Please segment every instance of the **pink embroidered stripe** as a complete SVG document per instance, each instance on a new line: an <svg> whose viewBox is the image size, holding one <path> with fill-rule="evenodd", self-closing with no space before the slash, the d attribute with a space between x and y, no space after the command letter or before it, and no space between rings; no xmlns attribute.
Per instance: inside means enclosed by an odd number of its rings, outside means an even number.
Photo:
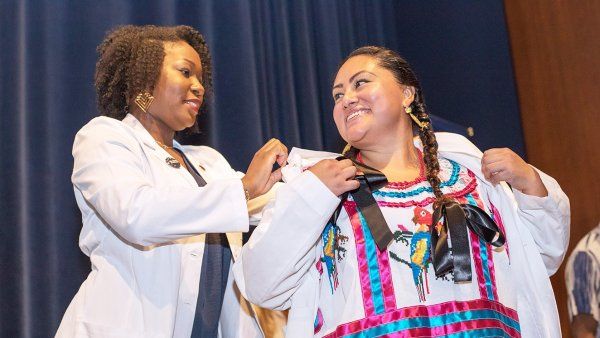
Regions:
<svg viewBox="0 0 600 338"><path fill-rule="evenodd" d="M497 288L496 283L494 262L493 255L493 250L491 244L480 241L481 244L485 243L485 257L488 260L482 261L484 266L484 274L486 277L486 283L491 285L494 300L498 300ZM471 194L472 198L476 201L478 207L483 210L487 212L488 210L479 195L476 189ZM501 230L504 234L504 230L500 227L500 232Z"/></svg>
<svg viewBox="0 0 600 338"><path fill-rule="evenodd" d="M473 259L480 293L482 298L486 298L496 300L498 299L493 258L493 252L490 245L480 239L476 234L469 230ZM483 210L486 210L485 206L479 197L476 190L470 194L456 199L459 203L470 204L474 203Z"/></svg>
<svg viewBox="0 0 600 338"><path fill-rule="evenodd" d="M357 256L359 271L364 310L367 316L373 315L375 312L370 285L370 281L368 269L368 264L365 253L366 252L364 235L360 223L360 219L356 209L356 204L354 203L345 202L344 206L348 214L354 233Z"/></svg>
<svg viewBox="0 0 600 338"><path fill-rule="evenodd" d="M486 286L486 282L483 271L483 266L481 258L481 251L479 243L479 239L477 235L470 231L469 232L471 242L472 252L473 257L472 257L475 267L476 276L479 288L481 298L489 298Z"/></svg>
<svg viewBox="0 0 600 338"><path fill-rule="evenodd" d="M378 263L382 286L383 291L384 303L386 312L396 310L396 300L391 272L391 270L388 253L387 249L382 252L377 248Z"/></svg>
<svg viewBox="0 0 600 338"><path fill-rule="evenodd" d="M383 332L390 337L419 336L432 337L470 330L491 328L500 329L512 337L520 337L520 327L517 312L495 301L487 299L474 300L459 302L455 301L427 306L423 305L404 308L344 324L338 326L335 331L325 336L327 338L341 337L359 334L367 330L375 332L379 329L383 331L391 325L395 325L402 328L392 332ZM403 325L402 320L408 323ZM410 323L412 319L414 323Z"/></svg>
<svg viewBox="0 0 600 338"><path fill-rule="evenodd" d="M384 312L396 310L396 302L389 258L387 250L381 251L377 248L371 236L364 236L363 228L368 230L367 226L362 224L355 203L345 203L345 209L350 217L350 221L354 230L357 249L357 256L360 267L363 261L366 269L360 268L361 287L363 290L363 297L368 293L372 297L383 298ZM365 241L372 241L371 246L375 248L376 254L376 264L378 268L379 277L381 290L381 294L375 294L371 284L371 278L369 278L369 270L367 266L367 261L372 258L368 257L365 245ZM363 273L367 274L366 278L367 284L363 283ZM369 309L373 305L373 300L369 299ZM366 310L367 304L363 298L363 300ZM359 249L359 239L360 238L361 246Z"/></svg>

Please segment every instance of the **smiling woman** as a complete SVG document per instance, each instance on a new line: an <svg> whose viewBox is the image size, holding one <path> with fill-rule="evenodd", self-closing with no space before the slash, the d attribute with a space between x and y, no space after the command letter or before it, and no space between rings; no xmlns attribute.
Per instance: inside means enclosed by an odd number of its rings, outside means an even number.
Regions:
<svg viewBox="0 0 600 338"><path fill-rule="evenodd" d="M204 38L191 27L124 26L110 32L100 46L95 83L101 116L93 119L77 133L73 147L74 165L72 179L76 199L82 214L83 225L79 244L83 252L90 257L92 270L67 309L57 333L58 337L258 337L262 335L250 305L237 292L230 271L231 262L237 257L241 244L241 233L249 229L249 200L266 193L282 176L279 170L272 172L273 163L284 164L288 150L278 140L272 139L257 151L245 174L234 171L220 153L208 147L184 146L173 140L177 132L196 127L198 114L206 111L205 96L211 89L211 60Z"/></svg>
<svg viewBox="0 0 600 338"><path fill-rule="evenodd" d="M284 174L285 185L279 189L274 203L269 203L265 215L235 264L234 271L248 299L262 306L290 310L285 337L439 337L558 337L560 333L556 305L548 278L560 265L569 240L569 200L555 180L529 165L509 149L492 149L482 153L463 136L446 133L434 133L419 82L409 63L393 51L381 47L367 46L356 50L343 61L336 75L332 91L334 102L333 117L339 133L348 144L343 156L294 148L290 153L290 162Z"/></svg>

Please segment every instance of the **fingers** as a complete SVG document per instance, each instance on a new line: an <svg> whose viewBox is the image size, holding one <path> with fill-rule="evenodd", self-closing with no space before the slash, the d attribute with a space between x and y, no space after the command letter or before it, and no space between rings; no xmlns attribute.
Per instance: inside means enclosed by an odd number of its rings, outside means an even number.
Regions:
<svg viewBox="0 0 600 338"><path fill-rule="evenodd" d="M287 161L288 151L287 147L280 141L278 139L272 138L255 154L259 156L264 156L272 160L271 167L276 161L280 166L284 166Z"/></svg>
<svg viewBox="0 0 600 338"><path fill-rule="evenodd" d="M510 149L506 148L493 148L487 150L483 153L482 162L482 166L487 164L491 164L497 162L502 161L514 154Z"/></svg>
<svg viewBox="0 0 600 338"><path fill-rule="evenodd" d="M252 197L258 196L268 191L275 183L281 179L281 171L272 172L273 166L276 162L281 166L285 165L287 158L287 147L278 140L273 138L266 142L255 154L247 170L246 175L244 178L244 185Z"/></svg>
<svg viewBox="0 0 600 338"><path fill-rule="evenodd" d="M354 179L356 172L356 168L351 161L347 159L339 161L330 159L326 159L319 162L310 168L308 169L318 178L336 195L338 196L349 190L353 190L359 187L359 182Z"/></svg>
<svg viewBox="0 0 600 338"><path fill-rule="evenodd" d="M276 183L282 180L282 173L281 168L278 168L278 169L272 172L267 183L267 186L265 192L271 189L272 186Z"/></svg>
<svg viewBox="0 0 600 338"><path fill-rule="evenodd" d="M492 181L493 178L497 179L499 174L506 170L505 165L503 162L499 161L500 162L495 162L490 164L486 164L482 165L482 172L484 176L488 181Z"/></svg>
<svg viewBox="0 0 600 338"><path fill-rule="evenodd" d="M343 192L355 190L359 188L360 187L360 183L358 180L354 179L350 179L350 180L345 181L343 189L345 191Z"/></svg>
<svg viewBox="0 0 600 338"><path fill-rule="evenodd" d="M530 165L525 162L518 154L507 148L496 148L487 150L483 153L482 162L482 172L487 180L496 185L501 181L505 181L515 188L522 191L531 189L531 187L537 188L540 182L535 172Z"/></svg>

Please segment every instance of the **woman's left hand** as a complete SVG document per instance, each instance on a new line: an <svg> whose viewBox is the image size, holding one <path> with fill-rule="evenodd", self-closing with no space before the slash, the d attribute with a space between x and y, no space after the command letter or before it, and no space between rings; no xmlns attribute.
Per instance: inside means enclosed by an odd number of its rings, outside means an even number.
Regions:
<svg viewBox="0 0 600 338"><path fill-rule="evenodd" d="M483 154L482 163L482 171L485 178L493 184L497 184L501 181L505 181L515 188L525 194L543 197L548 195L548 192L536 170L510 149L506 148L495 148L487 150Z"/></svg>

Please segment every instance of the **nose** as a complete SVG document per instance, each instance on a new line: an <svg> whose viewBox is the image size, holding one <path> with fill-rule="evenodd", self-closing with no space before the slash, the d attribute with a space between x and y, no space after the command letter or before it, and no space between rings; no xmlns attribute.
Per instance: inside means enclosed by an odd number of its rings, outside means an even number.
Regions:
<svg viewBox="0 0 600 338"><path fill-rule="evenodd" d="M348 90L344 95L342 101L343 105L345 109L350 108L356 105L358 101L356 94L353 90Z"/></svg>
<svg viewBox="0 0 600 338"><path fill-rule="evenodd" d="M196 78L195 79L195 80L190 89L191 89L192 93L199 98L200 98L204 95L205 89L201 82Z"/></svg>

